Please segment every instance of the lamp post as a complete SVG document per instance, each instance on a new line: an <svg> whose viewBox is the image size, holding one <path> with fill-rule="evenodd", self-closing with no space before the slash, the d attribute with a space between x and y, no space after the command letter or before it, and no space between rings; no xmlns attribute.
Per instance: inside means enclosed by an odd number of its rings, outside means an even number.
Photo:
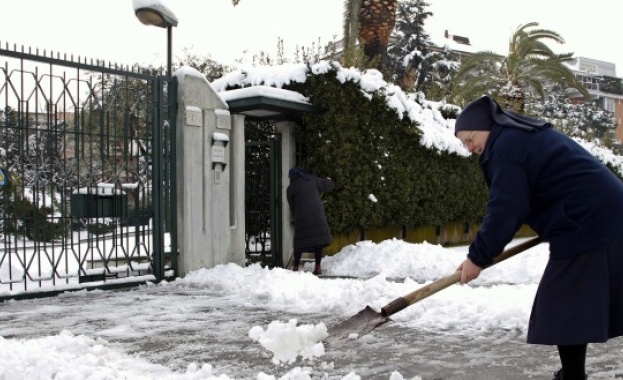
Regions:
<svg viewBox="0 0 623 380"><path fill-rule="evenodd" d="M172 28L178 25L178 21L174 14L158 0L133 0L133 5L136 17L145 25L151 25L167 29L167 114L166 119L173 120L173 126L177 112L177 104L175 95L172 96L175 80L171 75L172 47ZM153 195L154 220L160 221L154 224L153 235L154 250L153 261L153 272L158 282L165 278L164 232L172 225L168 218L177 216L175 197L169 199L170 203L166 203L164 191ZM166 133L170 133L170 141L175 141L176 129L172 127L167 132L166 127L169 123L164 119L162 113L158 111L153 124L154 129L153 136L153 151L158 153L152 158L153 183L163 184L167 177L168 172L174 183L175 173L171 174L171 170L165 172L165 166L176 167L171 162L175 154L175 143L170 147L169 154L163 157L159 157L165 150L163 139L160 137ZM173 248L171 262L173 270L177 273L176 249L177 245L175 234L172 234L171 247Z"/></svg>
<svg viewBox="0 0 623 380"><path fill-rule="evenodd" d="M146 25L151 25L168 29L167 30L167 76L171 78L172 43L172 28L178 25L178 21L175 15L167 7L155 0L151 4L143 0L133 0L133 3L136 17L138 18L140 22Z"/></svg>

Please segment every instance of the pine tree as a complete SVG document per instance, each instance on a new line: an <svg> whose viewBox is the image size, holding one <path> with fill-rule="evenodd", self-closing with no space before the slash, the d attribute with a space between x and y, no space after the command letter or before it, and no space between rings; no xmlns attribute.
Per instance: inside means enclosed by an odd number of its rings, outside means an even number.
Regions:
<svg viewBox="0 0 623 380"><path fill-rule="evenodd" d="M559 87L541 101L533 99L526 104L526 110L530 115L550 121L554 127L560 130L569 136L581 138L607 147L612 149L617 145L616 134L616 121L613 113L600 109L599 105L594 102L572 103L565 93Z"/></svg>
<svg viewBox="0 0 623 380"><path fill-rule="evenodd" d="M425 81L427 74L430 70L435 57L431 53L431 47L432 43L424 27L425 20L433 13L425 9L430 5L422 0L408 0L398 4L397 15L395 29L392 36L395 41L388 52L388 69L393 72L393 81L408 91L421 90Z"/></svg>
<svg viewBox="0 0 623 380"><path fill-rule="evenodd" d="M421 92L424 92L429 100L446 101L451 92L454 78L460 66L459 58L457 53L446 46L442 51L435 51L428 54L425 62L430 63L430 68L426 71L426 75L424 79L420 84L418 88Z"/></svg>

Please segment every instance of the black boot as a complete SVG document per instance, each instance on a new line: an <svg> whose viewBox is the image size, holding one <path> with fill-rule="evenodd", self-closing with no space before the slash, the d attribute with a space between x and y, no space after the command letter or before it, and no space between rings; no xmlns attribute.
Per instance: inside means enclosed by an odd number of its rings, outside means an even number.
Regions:
<svg viewBox="0 0 623 380"><path fill-rule="evenodd" d="M564 380L562 372L562 368L554 373L554 378L551 380ZM585 374L584 379L588 379L588 376L586 375Z"/></svg>
<svg viewBox="0 0 623 380"><path fill-rule="evenodd" d="M314 269L313 272L314 275L320 275L322 274L322 270L320 264L316 264Z"/></svg>

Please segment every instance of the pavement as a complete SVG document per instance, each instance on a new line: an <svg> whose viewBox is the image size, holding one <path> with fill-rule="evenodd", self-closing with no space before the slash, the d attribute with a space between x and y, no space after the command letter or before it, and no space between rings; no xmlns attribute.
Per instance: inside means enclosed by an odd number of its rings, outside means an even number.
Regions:
<svg viewBox="0 0 623 380"><path fill-rule="evenodd" d="M279 313L250 305L245 300L197 288L144 286L126 291L98 291L66 293L57 297L0 303L0 336L7 338L31 338L54 335L64 330L105 339L126 352L138 355L152 362L183 372L190 363L210 363L221 373L236 379L256 379L259 371L279 378L296 366L312 368L313 379L340 379L353 371L363 379L389 379L394 370L400 372L405 379L440 380L454 379L467 380L550 380L559 363L555 347L526 345L521 331L488 331L480 333L453 331L420 331L406 328L393 321L384 324L365 337L328 346L325 355L314 360L276 366L270 361L271 353L247 336L252 326L265 326L273 320L299 319L299 323L312 324L323 322L329 327L341 321L334 315ZM616 338L605 344L590 345L587 363L590 379L623 379L623 338Z"/></svg>

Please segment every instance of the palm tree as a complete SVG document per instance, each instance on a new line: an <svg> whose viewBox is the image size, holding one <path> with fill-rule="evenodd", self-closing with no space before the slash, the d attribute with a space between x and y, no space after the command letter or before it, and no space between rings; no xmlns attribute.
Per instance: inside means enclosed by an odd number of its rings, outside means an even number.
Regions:
<svg viewBox="0 0 623 380"><path fill-rule="evenodd" d="M341 63L346 66L358 66L357 61L358 55L357 40L359 29L359 23L358 16L361 4L361 0L345 0L344 3L343 26L342 54Z"/></svg>
<svg viewBox="0 0 623 380"><path fill-rule="evenodd" d="M382 68L386 59L390 36L394 28L398 3L398 0L344 0L344 20L343 24L344 40L344 59L349 63L357 62L357 52L356 43L357 39L362 46L366 65Z"/></svg>
<svg viewBox="0 0 623 380"><path fill-rule="evenodd" d="M453 101L457 104L465 104L486 94L491 96L507 108L523 114L526 96L537 96L542 99L545 97L545 84L556 84L566 89L571 88L580 92L586 99L590 99L590 95L581 82L577 80L573 73L564 63L572 60L573 53L555 54L542 40L552 40L564 45L564 39L554 31L543 29L536 29L539 23L531 22L518 27L512 36L509 45L509 51L507 56L501 56L490 51L483 51L475 53L464 60L456 74L452 94Z"/></svg>
<svg viewBox="0 0 623 380"><path fill-rule="evenodd" d="M394 28L398 3L398 0L360 0L360 6L358 18L359 29L358 34L359 40L363 47L366 58L370 60L379 59L379 67L383 67L387 54L390 36Z"/></svg>
<svg viewBox="0 0 623 380"><path fill-rule="evenodd" d="M368 62L378 62L377 67L383 67L387 54L390 36L394 28L398 3L398 0L345 0L344 27L344 51L352 53L354 46L354 37L357 36L364 49L364 54ZM232 4L235 6L239 4L240 0L232 0Z"/></svg>

